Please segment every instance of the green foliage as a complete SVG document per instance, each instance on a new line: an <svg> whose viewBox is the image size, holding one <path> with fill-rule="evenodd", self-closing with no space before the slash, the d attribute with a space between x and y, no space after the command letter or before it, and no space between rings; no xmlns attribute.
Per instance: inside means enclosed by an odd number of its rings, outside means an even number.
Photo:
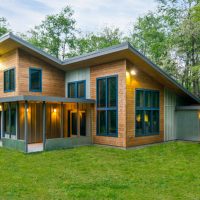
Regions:
<svg viewBox="0 0 200 200"><path fill-rule="evenodd" d="M123 41L122 36L123 35L119 28L113 28L105 27L102 31L97 33L93 33L93 32L80 37L77 37L74 41L72 46L71 47L70 52L68 56L70 57L87 53L101 49L107 47L114 45L120 44Z"/></svg>
<svg viewBox="0 0 200 200"><path fill-rule="evenodd" d="M6 18L2 17L0 17L0 36L1 36L5 34L10 31L9 26L7 22Z"/></svg>
<svg viewBox="0 0 200 200"><path fill-rule="evenodd" d="M63 60L66 58L67 51L73 40L76 29L75 28L75 21L73 18L73 11L70 7L66 6L60 13L53 15L48 15L45 19L40 25L36 26L27 33L29 34L24 36L29 42L38 47L46 51L52 55Z"/></svg>

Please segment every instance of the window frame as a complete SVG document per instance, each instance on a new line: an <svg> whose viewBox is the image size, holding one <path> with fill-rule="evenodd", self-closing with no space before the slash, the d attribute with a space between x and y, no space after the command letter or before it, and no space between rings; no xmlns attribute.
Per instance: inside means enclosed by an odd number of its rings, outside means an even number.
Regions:
<svg viewBox="0 0 200 200"><path fill-rule="evenodd" d="M160 92L159 90L149 89L138 88L136 89L135 90L135 103L134 101L135 109L135 137L141 137L150 136L159 135L160 133ZM152 121L153 111L158 111L159 115L158 116L158 132L146 132L144 128L145 121L143 119L142 123L143 131L142 129L142 134L137 133L136 125L136 114L138 110L143 111L143 117L146 110L147 111L151 111L151 119ZM158 93L158 107L146 107L145 102L146 104L145 93L147 92L151 92L151 94L154 93ZM144 93L143 101L144 103L143 107L141 107L137 106L137 91L143 91ZM151 106L152 104L153 99L151 96ZM151 123L151 131L153 126L152 123L151 121Z"/></svg>
<svg viewBox="0 0 200 200"><path fill-rule="evenodd" d="M32 92L42 92L42 70L43 69L39 68L30 67L29 70L29 91ZM31 70L36 70L41 72L40 81L39 79L40 83L40 89L32 89L31 86L32 88L31 79Z"/></svg>
<svg viewBox="0 0 200 200"><path fill-rule="evenodd" d="M79 80L81 81L76 81L68 82L67 85L67 94L68 98L76 98L85 99L86 97L86 80ZM78 84L79 84L82 83L84 84L84 96L82 97L78 97ZM70 97L70 91L69 93L70 89L69 91L70 84L75 84L75 97Z"/></svg>
<svg viewBox="0 0 200 200"><path fill-rule="evenodd" d="M118 75L109 75L111 76L99 77L96 80L96 135L99 136L114 137L118 137ZM116 78L116 106L114 107L108 107L108 79L114 77ZM98 80L103 80L106 79L106 106L104 107L98 107ZM106 113L106 133L104 134L99 134L98 131L98 111L105 111ZM116 132L114 135L112 132L112 134L108 132L108 111L113 111L111 110L116 111Z"/></svg>
<svg viewBox="0 0 200 200"><path fill-rule="evenodd" d="M16 87L16 71L15 67L13 67L8 69L7 69L2 72L4 72L3 75L3 81L4 89L4 93L13 92L15 91ZM5 89L5 73L8 72L9 72L9 85L11 85L10 80L10 71L13 70L14 70L14 89Z"/></svg>

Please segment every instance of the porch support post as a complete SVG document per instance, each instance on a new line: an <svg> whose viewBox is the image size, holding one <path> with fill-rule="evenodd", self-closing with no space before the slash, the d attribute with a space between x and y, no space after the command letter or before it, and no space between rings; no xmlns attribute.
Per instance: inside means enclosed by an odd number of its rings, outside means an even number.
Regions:
<svg viewBox="0 0 200 200"><path fill-rule="evenodd" d="M43 102L43 107L42 105L43 113L43 150L45 150L46 138L46 104L47 103Z"/></svg>
<svg viewBox="0 0 200 200"><path fill-rule="evenodd" d="M25 108L24 112L25 120L24 118L25 124L24 123L25 127L24 126L25 133L25 138L24 136L25 142L25 152L28 152L28 116L27 111L28 107L28 103L29 102L25 101Z"/></svg>
<svg viewBox="0 0 200 200"><path fill-rule="evenodd" d="M16 105L16 139L19 139L19 102L17 102Z"/></svg>
<svg viewBox="0 0 200 200"><path fill-rule="evenodd" d="M60 137L63 138L64 137L63 134L63 113L64 115L63 108L63 101L61 104L61 116L60 120L61 128L61 133Z"/></svg>
<svg viewBox="0 0 200 200"><path fill-rule="evenodd" d="M80 136L80 114L79 111L80 113L79 107L79 103L77 103L77 135Z"/></svg>
<svg viewBox="0 0 200 200"><path fill-rule="evenodd" d="M9 128L8 129L9 131L8 135L9 133L9 138L11 138L11 103L8 103L8 107L9 119L8 124L9 122Z"/></svg>
<svg viewBox="0 0 200 200"><path fill-rule="evenodd" d="M4 103L2 103L2 107L1 118L1 138L5 137L4 136Z"/></svg>

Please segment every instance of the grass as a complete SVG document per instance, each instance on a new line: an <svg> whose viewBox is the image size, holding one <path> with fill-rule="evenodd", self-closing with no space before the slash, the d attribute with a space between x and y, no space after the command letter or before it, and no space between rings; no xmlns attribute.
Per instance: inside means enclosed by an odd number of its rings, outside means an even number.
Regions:
<svg viewBox="0 0 200 200"><path fill-rule="evenodd" d="M83 147L73 149L47 152L26 155L12 150L4 149L0 148L0 199L35 199L88 199L86 200L95 199L163 199L167 200L180 199L200 199L200 144L185 142L171 142L168 143L151 146L140 149L124 150L97 146Z"/></svg>

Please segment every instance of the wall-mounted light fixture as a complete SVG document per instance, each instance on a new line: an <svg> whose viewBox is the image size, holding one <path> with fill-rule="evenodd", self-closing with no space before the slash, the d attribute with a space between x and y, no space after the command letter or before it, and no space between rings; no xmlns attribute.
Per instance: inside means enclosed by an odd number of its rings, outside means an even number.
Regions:
<svg viewBox="0 0 200 200"><path fill-rule="evenodd" d="M136 71L132 69L131 71L131 75L134 76L136 75Z"/></svg>
<svg viewBox="0 0 200 200"><path fill-rule="evenodd" d="M0 105L0 111L2 111L2 105Z"/></svg>
<svg viewBox="0 0 200 200"><path fill-rule="evenodd" d="M199 121L200 119L200 112L199 110L198 115Z"/></svg>
<svg viewBox="0 0 200 200"><path fill-rule="evenodd" d="M56 113L57 112L56 108L53 108L53 113Z"/></svg>
<svg viewBox="0 0 200 200"><path fill-rule="evenodd" d="M29 108L28 107L26 111L29 112Z"/></svg>
<svg viewBox="0 0 200 200"><path fill-rule="evenodd" d="M129 77L130 75L130 74L127 70L126 72L126 76Z"/></svg>

